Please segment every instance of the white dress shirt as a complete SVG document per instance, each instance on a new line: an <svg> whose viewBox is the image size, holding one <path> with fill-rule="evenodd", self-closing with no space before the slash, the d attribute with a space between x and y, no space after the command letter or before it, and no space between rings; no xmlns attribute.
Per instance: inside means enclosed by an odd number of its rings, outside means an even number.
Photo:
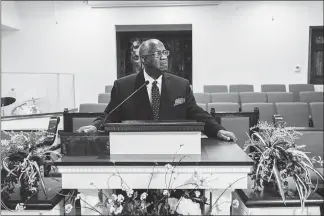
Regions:
<svg viewBox="0 0 324 216"><path fill-rule="evenodd" d="M162 76L161 74L159 78L155 80L146 73L145 69L143 69L144 75L144 77L145 81L149 81L149 84L147 86L147 90L149 99L152 104L152 83L155 81L157 81L157 86L159 89L160 96L161 96L162 80Z"/></svg>

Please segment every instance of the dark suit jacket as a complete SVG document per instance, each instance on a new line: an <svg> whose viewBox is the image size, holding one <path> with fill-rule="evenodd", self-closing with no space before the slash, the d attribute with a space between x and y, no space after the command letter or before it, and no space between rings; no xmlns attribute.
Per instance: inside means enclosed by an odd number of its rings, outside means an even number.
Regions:
<svg viewBox="0 0 324 216"><path fill-rule="evenodd" d="M164 73L162 79L162 84L159 114L161 120L194 120L205 123L204 132L208 137L215 137L220 129L226 130L222 126L217 123L212 116L197 105L191 89L189 81L180 77L168 73ZM124 120L153 120L153 115L146 87L143 88L116 110L108 117L107 122L120 122ZM107 114L126 98L142 85L145 83L143 71L119 79L114 82L114 85L111 91L111 98L110 102L106 108L103 115L98 117L93 123L94 126L99 127ZM185 98L185 102L174 107L174 103L177 98Z"/></svg>

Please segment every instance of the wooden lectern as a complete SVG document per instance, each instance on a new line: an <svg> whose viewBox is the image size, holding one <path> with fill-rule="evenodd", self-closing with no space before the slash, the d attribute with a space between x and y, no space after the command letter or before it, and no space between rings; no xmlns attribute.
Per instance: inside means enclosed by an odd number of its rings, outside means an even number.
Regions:
<svg viewBox="0 0 324 216"><path fill-rule="evenodd" d="M201 133L204 124L193 122L125 122L117 124L107 124L106 129L110 134L110 155L76 156L65 156L55 162L62 177L62 188L71 189L77 189L87 198L94 201L97 196L97 189L121 189L121 178L110 177L118 173L129 186L134 189L164 189L168 188L179 189L192 189L196 187L193 182L205 181L198 188L211 190L211 197L209 202L213 203L219 196L223 194L218 203L222 203L217 209L213 210L213 214L230 215L231 194L234 189L247 189L247 176L251 169L253 162L243 150L234 143L222 142L215 139L201 139ZM167 164L177 165L175 169L176 178L165 174L168 170ZM172 185L165 184L172 178ZM232 184L230 188L223 193L225 188ZM91 212L84 212L84 214L91 214ZM103 137L108 135L104 132Z"/></svg>

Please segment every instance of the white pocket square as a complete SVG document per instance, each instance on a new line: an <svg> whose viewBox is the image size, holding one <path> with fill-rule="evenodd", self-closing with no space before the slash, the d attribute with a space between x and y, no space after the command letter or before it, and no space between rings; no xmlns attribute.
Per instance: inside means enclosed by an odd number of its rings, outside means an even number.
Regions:
<svg viewBox="0 0 324 216"><path fill-rule="evenodd" d="M177 98L174 102L174 106L176 106L184 103L185 102L185 98Z"/></svg>

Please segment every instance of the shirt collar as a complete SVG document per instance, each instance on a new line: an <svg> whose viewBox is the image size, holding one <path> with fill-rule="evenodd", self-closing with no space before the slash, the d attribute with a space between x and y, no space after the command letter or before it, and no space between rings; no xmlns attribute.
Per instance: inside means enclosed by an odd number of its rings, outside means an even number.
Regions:
<svg viewBox="0 0 324 216"><path fill-rule="evenodd" d="M162 82L162 75L160 75L158 79L155 80L150 76L146 73L145 68L143 69L144 75L144 77L145 81L149 81L149 84L151 84L155 81L157 81L157 84L161 86Z"/></svg>

